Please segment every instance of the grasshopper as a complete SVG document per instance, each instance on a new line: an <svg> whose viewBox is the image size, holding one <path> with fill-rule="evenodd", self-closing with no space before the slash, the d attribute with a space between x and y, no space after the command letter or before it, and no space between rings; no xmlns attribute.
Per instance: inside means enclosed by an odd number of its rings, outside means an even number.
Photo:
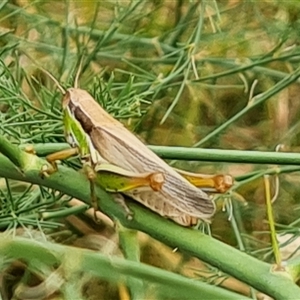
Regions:
<svg viewBox="0 0 300 300"><path fill-rule="evenodd" d="M119 192L139 202L153 211L184 226L189 226L197 224L198 220L208 221L213 215L215 211L215 204L206 193L194 185L205 184L209 187L219 191L227 190L232 184L232 176L224 176L203 176L174 169L161 159L144 144L121 123L108 114L94 99L88 92L77 87L78 72L75 79L75 87L64 90L53 76L46 71L60 89L64 95L62 100L63 118L66 139L72 148L66 156L79 154L82 161L89 171L87 173L91 183L91 194L94 196L93 185L98 184L110 192ZM105 182L105 177L100 178L102 172L109 172L122 177L131 178L131 184L115 184ZM46 158L51 163L57 159L62 159L65 154L56 156L50 155ZM113 169L105 167L108 163ZM221 185L217 180L221 177Z"/></svg>

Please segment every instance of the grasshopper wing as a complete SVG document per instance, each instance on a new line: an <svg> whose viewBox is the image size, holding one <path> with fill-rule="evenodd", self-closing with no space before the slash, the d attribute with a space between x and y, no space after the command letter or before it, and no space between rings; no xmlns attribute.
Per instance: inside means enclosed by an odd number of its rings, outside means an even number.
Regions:
<svg viewBox="0 0 300 300"><path fill-rule="evenodd" d="M140 140L131 133L123 126L112 126L104 125L92 128L91 135L91 139L95 147L102 157L111 163L128 170L135 172L162 172L165 178L165 181L160 191L155 192L151 191L141 191L133 193L128 193L131 197L144 204L156 201L161 202L165 202L179 212L201 219L208 219L214 214L215 208L214 204L209 198L207 194L194 186L181 176L143 144Z"/></svg>

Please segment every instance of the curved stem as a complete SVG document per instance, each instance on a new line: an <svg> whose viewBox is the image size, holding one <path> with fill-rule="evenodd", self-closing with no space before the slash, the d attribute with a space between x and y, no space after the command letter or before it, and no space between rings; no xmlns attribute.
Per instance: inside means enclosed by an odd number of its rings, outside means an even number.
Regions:
<svg viewBox="0 0 300 300"><path fill-rule="evenodd" d="M209 149L197 148L181 147L155 146L149 145L148 147L159 156L164 159L191 160L201 161L220 162L242 163L261 164L288 165L300 165L300 154L296 153L288 152L255 151L237 150ZM35 144L31 145L39 156L43 156L69 148L68 143L47 143L45 144ZM27 147L24 144L22 148Z"/></svg>

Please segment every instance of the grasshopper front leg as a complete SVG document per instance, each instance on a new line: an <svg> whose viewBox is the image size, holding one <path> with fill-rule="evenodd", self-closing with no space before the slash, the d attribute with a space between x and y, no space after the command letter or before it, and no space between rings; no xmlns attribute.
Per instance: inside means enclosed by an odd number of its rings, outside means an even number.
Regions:
<svg viewBox="0 0 300 300"><path fill-rule="evenodd" d="M63 160L73 156L77 155L81 152L80 151L78 147L73 147L75 148L66 149L53 153L47 156L46 155L46 159L52 167L52 169L48 168L50 167L46 165L44 165L41 171L41 175L42 177L46 177L54 173L58 170L57 163L58 160ZM98 209L97 202L97 198L95 192L94 183L96 175L95 172L90 164L90 158L87 158L87 163L86 161L83 165L83 169L90 183L90 191L92 207L94 208L94 216L95 220L97 220L96 213Z"/></svg>
<svg viewBox="0 0 300 300"><path fill-rule="evenodd" d="M75 148L65 149L51 154L46 156L46 159L51 166L52 166L52 169L48 168L50 167L46 165L45 164L40 172L40 173L42 177L47 177L52 174L56 172L58 170L57 163L58 160L63 160L76 155L79 153L79 149L77 147Z"/></svg>
<svg viewBox="0 0 300 300"><path fill-rule="evenodd" d="M58 170L56 161L57 162L59 160L63 160L76 155L80 154L80 149L77 147L72 147L74 148L66 149L62 150L46 156L46 160L49 162L53 169L49 169L48 166L44 166L46 167L41 172L42 176L48 176ZM94 209L94 218L97 223L98 219L97 221L97 215L96 215L98 208L97 199L95 191L95 182L96 174L93 168L90 155L88 155L81 160L84 160L83 165L83 170L89 181L90 185L91 204Z"/></svg>

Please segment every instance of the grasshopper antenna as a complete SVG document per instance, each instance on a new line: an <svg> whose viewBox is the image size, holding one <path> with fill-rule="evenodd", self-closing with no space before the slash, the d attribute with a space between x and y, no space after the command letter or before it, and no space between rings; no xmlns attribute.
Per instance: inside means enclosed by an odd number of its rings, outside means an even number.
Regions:
<svg viewBox="0 0 300 300"><path fill-rule="evenodd" d="M74 87L77 88L78 88L78 83L80 74L82 70L83 60L83 56L84 58L83 54L80 59L79 65L75 78Z"/></svg>
<svg viewBox="0 0 300 300"><path fill-rule="evenodd" d="M64 95L66 93L65 89L61 86L57 79L49 72L43 68L39 66L40 69L54 82L57 87L61 92Z"/></svg>
<svg viewBox="0 0 300 300"><path fill-rule="evenodd" d="M42 71L44 73L52 80L63 95L66 93L65 89L61 86L57 79L48 71L41 66L42 65L37 64L33 58L28 54L24 52L21 52L25 55Z"/></svg>

